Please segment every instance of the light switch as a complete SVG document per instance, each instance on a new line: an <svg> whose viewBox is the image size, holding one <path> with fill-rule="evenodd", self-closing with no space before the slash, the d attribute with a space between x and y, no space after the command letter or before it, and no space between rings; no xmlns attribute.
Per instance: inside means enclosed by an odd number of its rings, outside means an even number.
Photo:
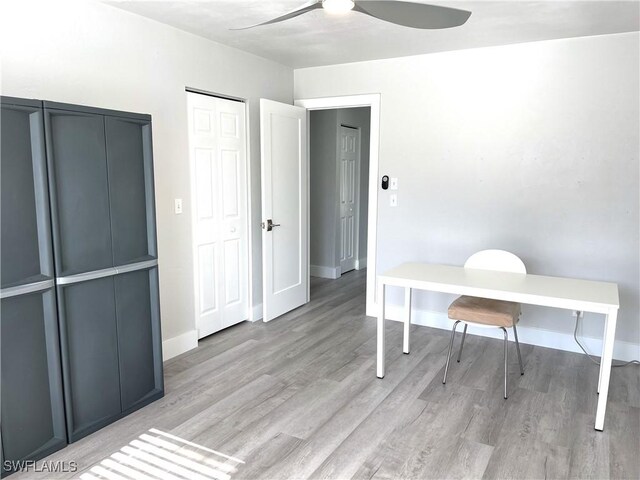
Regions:
<svg viewBox="0 0 640 480"><path fill-rule="evenodd" d="M390 180L390 189L393 190L397 190L398 188L398 178L394 177L393 176Z"/></svg>
<svg viewBox="0 0 640 480"><path fill-rule="evenodd" d="M398 204L397 194L391 194L389 198L390 200L390 206L392 207L396 207Z"/></svg>
<svg viewBox="0 0 640 480"><path fill-rule="evenodd" d="M182 200L183 199L177 198L175 199L174 200L174 213L178 215L178 214L182 214L183 211Z"/></svg>

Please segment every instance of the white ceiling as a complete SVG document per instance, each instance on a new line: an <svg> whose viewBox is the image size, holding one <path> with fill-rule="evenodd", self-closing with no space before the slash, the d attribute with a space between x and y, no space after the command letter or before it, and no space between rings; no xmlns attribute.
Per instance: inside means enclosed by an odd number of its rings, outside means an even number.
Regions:
<svg viewBox="0 0 640 480"><path fill-rule="evenodd" d="M640 2L636 1L474 1L433 1L433 3L472 11L472 15L466 24L460 27L442 30L420 30L398 26L355 12L340 16L330 15L319 9L281 23L233 32L229 28L246 26L273 18L298 7L306 0L164 0L158 1L136 0L107 0L106 3L236 48L241 49L295 68L352 62L437 52L553 39L627 32L640 30Z"/></svg>

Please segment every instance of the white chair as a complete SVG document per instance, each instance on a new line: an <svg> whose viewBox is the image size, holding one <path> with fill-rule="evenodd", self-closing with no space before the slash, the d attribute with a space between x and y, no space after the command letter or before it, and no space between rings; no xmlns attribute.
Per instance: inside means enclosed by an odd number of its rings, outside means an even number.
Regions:
<svg viewBox="0 0 640 480"><path fill-rule="evenodd" d="M467 331L468 324L484 327L497 327L503 330L504 336L504 398L507 399L507 387L508 335L507 328L513 328L521 375L524 373L518 339L516 325L520 318L521 308L519 303L468 296L461 296L452 303L448 310L448 317L454 321L448 352L443 381L445 385L457 326L460 322L465 323L457 361L459 364ZM501 250L485 250L473 254L465 263L464 268L519 273L526 274L526 268L523 262L515 255L509 252Z"/></svg>

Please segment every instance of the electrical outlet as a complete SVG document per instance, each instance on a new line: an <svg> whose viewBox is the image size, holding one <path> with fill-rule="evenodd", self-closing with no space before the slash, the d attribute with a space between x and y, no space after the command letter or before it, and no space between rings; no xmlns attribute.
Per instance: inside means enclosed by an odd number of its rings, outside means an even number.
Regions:
<svg viewBox="0 0 640 480"><path fill-rule="evenodd" d="M175 199L174 200L174 212L177 216L178 215L183 213L183 209L182 200L183 199L177 198Z"/></svg>
<svg viewBox="0 0 640 480"><path fill-rule="evenodd" d="M578 317L578 315L582 316L582 312L581 311L573 310L572 311L572 317Z"/></svg>
<svg viewBox="0 0 640 480"><path fill-rule="evenodd" d="M389 196L390 205L391 207L395 207L398 205L398 201L396 193Z"/></svg>
<svg viewBox="0 0 640 480"><path fill-rule="evenodd" d="M390 180L390 189L393 190L398 190L398 178L394 177L393 176Z"/></svg>

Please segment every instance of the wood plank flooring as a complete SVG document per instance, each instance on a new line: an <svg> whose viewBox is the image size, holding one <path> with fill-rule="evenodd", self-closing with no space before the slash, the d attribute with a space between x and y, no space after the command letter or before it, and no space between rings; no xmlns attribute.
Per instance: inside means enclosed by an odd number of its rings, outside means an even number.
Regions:
<svg viewBox="0 0 640 480"><path fill-rule="evenodd" d="M207 338L196 349L165 363L166 397L45 459L77 462L78 472L16 473L12 478L121 478L276 479L445 479L474 478L483 479L640 478L640 370L636 367L614 369L604 433L593 430L598 369L582 355L522 345L525 375L520 377L513 344L510 357L509 400L502 399L502 341L468 336L461 363L452 363L447 385L441 384L449 332L413 325L411 355L401 354L401 323L387 322L387 373L382 381L375 377L375 319L364 317L365 272L359 270L336 280L312 279L312 302L270 323L243 323Z"/></svg>

